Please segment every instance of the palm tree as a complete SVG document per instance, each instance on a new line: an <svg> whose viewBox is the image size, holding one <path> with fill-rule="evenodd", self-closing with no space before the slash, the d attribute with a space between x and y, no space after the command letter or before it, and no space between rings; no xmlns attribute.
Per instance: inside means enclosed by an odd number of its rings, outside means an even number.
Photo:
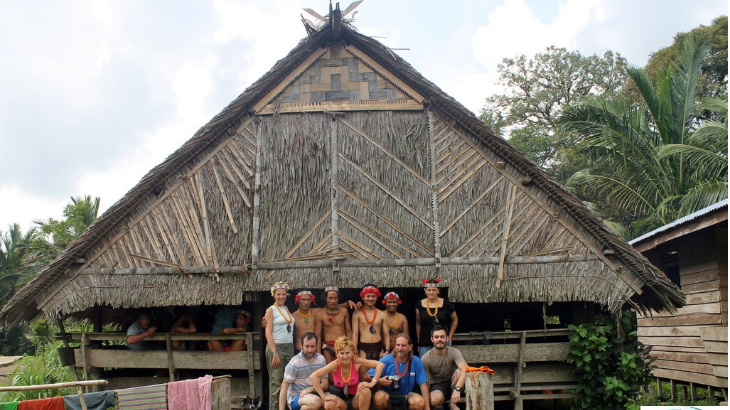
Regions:
<svg viewBox="0 0 730 410"><path fill-rule="evenodd" d="M5 232L0 231L0 239L2 243L0 245L0 304L3 304L14 293L18 286L24 284L31 275L32 271L25 261L29 249L28 244L34 232L34 228L24 234L18 224L9 225L9 230Z"/></svg>
<svg viewBox="0 0 730 410"><path fill-rule="evenodd" d="M697 83L702 63L708 52L707 44L690 37L684 42L680 61L658 74L656 88L642 70L634 68L627 69L630 78L641 94L641 104L635 104L621 98L610 99L601 97L585 101L566 110L560 121L564 130L581 137L587 149L595 154L596 161L590 168L577 172L566 182L566 186L585 196L604 203L624 215L632 215L639 220L632 225L640 232L627 232L627 236L640 234L719 201L727 197L727 131L725 115L725 133L717 132L724 124L700 119L701 110L696 101Z"/></svg>
<svg viewBox="0 0 730 410"><path fill-rule="evenodd" d="M30 243L31 252L28 259L31 264L39 268L45 266L58 256L62 250L83 233L87 227L96 220L99 210L100 200L99 196L93 199L88 195L84 197L71 197L71 203L67 204L63 212L64 220L50 219L46 221L39 220L33 221L39 226Z"/></svg>

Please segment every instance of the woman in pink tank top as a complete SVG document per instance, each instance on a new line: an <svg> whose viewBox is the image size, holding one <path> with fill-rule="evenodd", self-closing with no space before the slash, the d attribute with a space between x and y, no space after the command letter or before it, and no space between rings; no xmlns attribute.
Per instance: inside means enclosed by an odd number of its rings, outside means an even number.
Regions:
<svg viewBox="0 0 730 410"><path fill-rule="evenodd" d="M344 336L337 339L334 346L337 358L324 367L319 369L310 376L310 380L317 380L327 374L332 374L332 379L330 383L330 391L326 395L318 383L313 383L314 388L323 400L325 410L347 410L348 406L347 402L351 400L353 408L357 410L369 410L372 394L371 389L375 386L384 368L384 364L378 361L361 358L356 354L353 342L348 338ZM375 376L370 383L360 381L359 372L361 366L375 369Z"/></svg>

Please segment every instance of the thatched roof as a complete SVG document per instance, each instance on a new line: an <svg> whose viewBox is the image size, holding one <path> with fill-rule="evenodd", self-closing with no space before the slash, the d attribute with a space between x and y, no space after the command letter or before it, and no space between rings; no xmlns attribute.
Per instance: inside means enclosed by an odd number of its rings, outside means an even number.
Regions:
<svg viewBox="0 0 730 410"><path fill-rule="evenodd" d="M95 305L128 307L241 303L241 299L254 299L277 279L319 288L332 283L345 287L358 287L371 281L384 286L417 287L420 278L441 276L455 302L593 301L615 311L628 302L641 309L672 310L685 303L681 291L580 202L466 109L382 44L344 23L335 31L329 22L303 41L117 202L6 304L0 316L7 323L83 311Z"/></svg>

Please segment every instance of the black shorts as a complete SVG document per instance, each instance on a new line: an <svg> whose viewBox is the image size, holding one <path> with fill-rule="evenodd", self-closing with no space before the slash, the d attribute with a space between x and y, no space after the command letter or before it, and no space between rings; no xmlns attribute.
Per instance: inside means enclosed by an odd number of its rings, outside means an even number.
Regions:
<svg viewBox="0 0 730 410"><path fill-rule="evenodd" d="M446 400L450 399L452 392L451 385L451 381L443 381L445 382L434 383L436 384L431 384L430 387L429 391L432 392L437 390L442 392L443 395L445 399Z"/></svg>

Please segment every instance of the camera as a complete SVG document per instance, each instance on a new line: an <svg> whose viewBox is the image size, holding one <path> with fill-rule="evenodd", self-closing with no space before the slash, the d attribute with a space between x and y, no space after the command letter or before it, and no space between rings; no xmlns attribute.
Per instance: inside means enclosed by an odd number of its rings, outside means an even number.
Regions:
<svg viewBox="0 0 730 410"><path fill-rule="evenodd" d="M402 378L402 376L397 375L394 375L390 376L386 376L386 379L391 381L392 383L392 390L395 391L400 389L400 381Z"/></svg>

